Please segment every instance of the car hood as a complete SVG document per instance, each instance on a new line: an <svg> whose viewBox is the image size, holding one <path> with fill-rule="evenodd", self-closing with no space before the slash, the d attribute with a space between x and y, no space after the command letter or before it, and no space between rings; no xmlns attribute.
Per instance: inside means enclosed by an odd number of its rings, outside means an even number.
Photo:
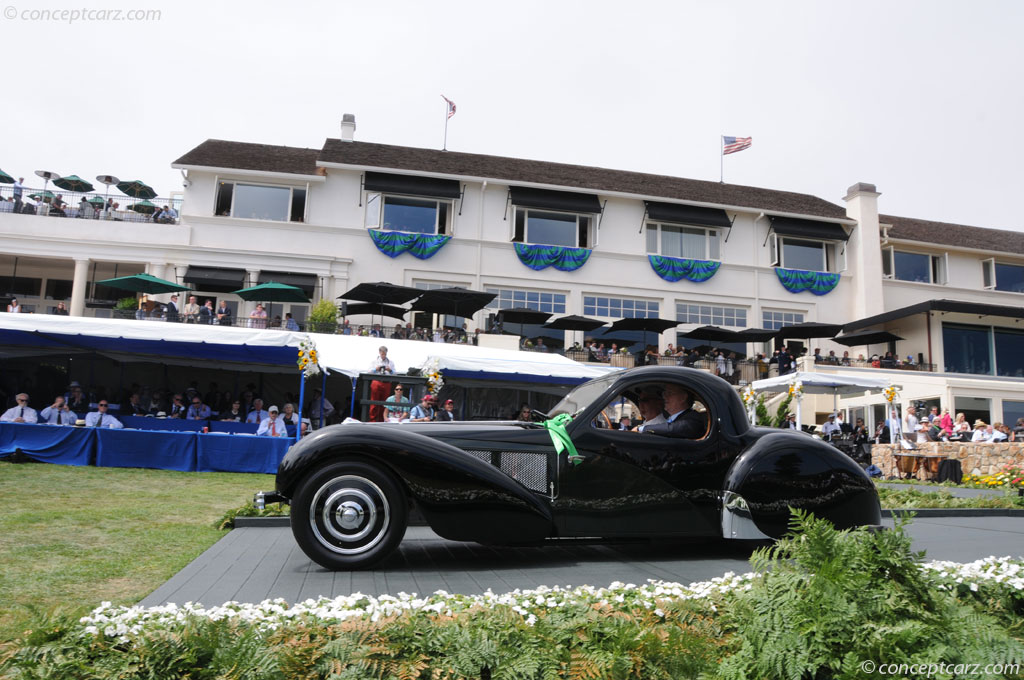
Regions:
<svg viewBox="0 0 1024 680"><path fill-rule="evenodd" d="M386 428L399 432L410 432L458 445L458 442L480 441L495 442L521 442L535 440L551 440L546 430L541 424L516 421L455 421L449 422L402 423L369 423L374 427Z"/></svg>

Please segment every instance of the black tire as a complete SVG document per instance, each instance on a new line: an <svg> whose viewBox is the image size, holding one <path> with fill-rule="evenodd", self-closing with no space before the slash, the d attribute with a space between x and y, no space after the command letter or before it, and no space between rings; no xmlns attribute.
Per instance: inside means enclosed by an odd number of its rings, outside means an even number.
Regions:
<svg viewBox="0 0 1024 680"><path fill-rule="evenodd" d="M355 461L332 463L312 472L299 484L291 504L291 528L296 541L308 557L325 568L333 570L350 570L370 567L389 556L403 539L407 525L408 506L402 489L389 473L375 465Z"/></svg>

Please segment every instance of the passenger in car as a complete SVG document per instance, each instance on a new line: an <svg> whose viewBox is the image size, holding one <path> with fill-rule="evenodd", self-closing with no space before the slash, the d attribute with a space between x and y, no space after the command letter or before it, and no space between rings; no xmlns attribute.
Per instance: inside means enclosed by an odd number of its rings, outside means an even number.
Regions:
<svg viewBox="0 0 1024 680"><path fill-rule="evenodd" d="M693 395L687 390L681 386L673 383L668 383L663 386L662 394L665 405L665 423L643 426L641 432L676 437L695 439L701 438L705 434L707 424L705 415L693 410Z"/></svg>
<svg viewBox="0 0 1024 680"><path fill-rule="evenodd" d="M634 431L644 431L642 428L653 425L664 424L666 421L663 411L664 407L664 401L661 395L658 391L652 389L641 393L637 400L637 405L644 422L631 429Z"/></svg>

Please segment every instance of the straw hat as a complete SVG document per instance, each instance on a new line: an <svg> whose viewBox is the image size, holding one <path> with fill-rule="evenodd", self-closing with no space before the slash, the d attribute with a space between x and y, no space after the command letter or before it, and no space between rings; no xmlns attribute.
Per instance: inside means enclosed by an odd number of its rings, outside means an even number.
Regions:
<svg viewBox="0 0 1024 680"><path fill-rule="evenodd" d="M984 427L988 425L982 420L980 419L977 419L974 423L974 428L976 429L979 427Z"/></svg>

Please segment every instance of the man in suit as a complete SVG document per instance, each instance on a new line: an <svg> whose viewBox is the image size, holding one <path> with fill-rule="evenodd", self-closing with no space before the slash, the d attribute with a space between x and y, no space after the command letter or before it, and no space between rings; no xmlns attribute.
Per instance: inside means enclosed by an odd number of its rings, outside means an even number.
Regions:
<svg viewBox="0 0 1024 680"><path fill-rule="evenodd" d="M665 405L665 424L651 424L643 426L641 432L693 439L698 439L704 436L707 428L706 416L692 409L693 395L682 386L672 383L668 383L663 387L662 394Z"/></svg>
<svg viewBox="0 0 1024 680"><path fill-rule="evenodd" d="M178 294L172 294L169 301L166 306L166 321L171 322L179 322L180 318L178 304Z"/></svg>

